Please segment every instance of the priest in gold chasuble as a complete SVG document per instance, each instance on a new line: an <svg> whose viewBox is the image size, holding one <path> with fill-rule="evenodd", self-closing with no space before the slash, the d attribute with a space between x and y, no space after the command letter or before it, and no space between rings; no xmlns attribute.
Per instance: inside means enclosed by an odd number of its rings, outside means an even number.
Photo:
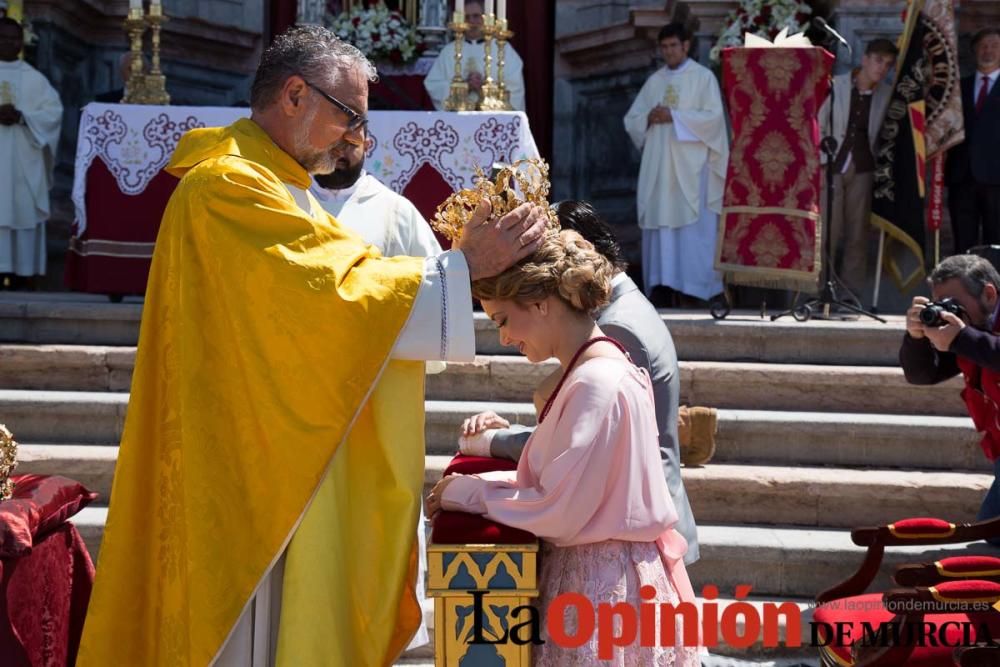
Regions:
<svg viewBox="0 0 1000 667"><path fill-rule="evenodd" d="M415 525L423 476L423 453L407 435L423 428L423 359L470 360L475 356L469 279L495 274L534 251L545 227L543 210L526 205L496 221L484 206L454 250L431 258L385 257L325 212L308 192L311 173L329 173L348 144L363 141L368 83L376 72L361 53L322 28L309 26L282 34L263 54L251 95L252 116L227 127L194 130L183 137L167 169L181 180L164 214L150 275L127 419L119 454L106 529L77 664L82 666L275 665L386 665L394 662L417 626L420 612L413 595Z"/></svg>

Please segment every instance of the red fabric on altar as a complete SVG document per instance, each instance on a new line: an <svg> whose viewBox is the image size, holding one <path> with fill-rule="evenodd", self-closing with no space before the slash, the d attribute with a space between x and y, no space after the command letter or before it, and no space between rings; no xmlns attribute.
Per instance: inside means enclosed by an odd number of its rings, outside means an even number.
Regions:
<svg viewBox="0 0 1000 667"><path fill-rule="evenodd" d="M165 172L158 173L139 197L122 193L114 177L103 161L93 160L86 173L87 189L86 205L88 224L82 237L72 239L64 276L65 285L70 289L87 292L120 295L139 295L145 292L153 249L164 209L179 180Z"/></svg>
<svg viewBox="0 0 1000 667"><path fill-rule="evenodd" d="M369 84L369 108L373 110L382 109L386 110L405 111L434 110L433 103L423 84L426 75L399 74L401 75L380 75L378 81Z"/></svg>
<svg viewBox="0 0 1000 667"><path fill-rule="evenodd" d="M816 290L821 263L821 230L819 204L821 191L818 111L829 90L833 56L822 48L730 48L723 51L723 85L734 133L729 161L715 267L726 272L729 282L786 289Z"/></svg>
<svg viewBox="0 0 1000 667"><path fill-rule="evenodd" d="M80 534L71 523L66 522L37 540L30 554L16 558L6 558L0 561L0 656L5 667L28 667L46 665L71 665L75 662L94 577L94 567Z"/></svg>

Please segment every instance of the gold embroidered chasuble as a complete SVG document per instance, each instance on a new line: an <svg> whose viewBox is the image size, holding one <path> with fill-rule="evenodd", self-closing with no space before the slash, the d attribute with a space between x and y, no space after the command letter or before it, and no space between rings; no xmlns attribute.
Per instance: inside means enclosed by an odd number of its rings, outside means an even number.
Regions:
<svg viewBox="0 0 1000 667"><path fill-rule="evenodd" d="M424 275L419 258L385 258L325 213L312 217L297 206L286 184L307 190L310 176L249 118L226 127L195 130L183 137L167 170L182 178L165 212L152 263L131 394L94 589L78 661L80 666L133 665L208 665L217 654L264 576L287 547L279 664L388 665L405 646L420 616L410 590L415 572L414 531L422 481L423 455L405 435L423 427L423 363L387 360L409 313Z"/></svg>

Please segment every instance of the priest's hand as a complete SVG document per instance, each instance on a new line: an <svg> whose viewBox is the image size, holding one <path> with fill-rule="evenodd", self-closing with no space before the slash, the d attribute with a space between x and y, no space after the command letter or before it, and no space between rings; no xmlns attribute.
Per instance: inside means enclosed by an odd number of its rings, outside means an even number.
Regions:
<svg viewBox="0 0 1000 667"><path fill-rule="evenodd" d="M648 116L648 123L651 125L657 124L672 123L672 115L669 107L658 105L652 110L650 112Z"/></svg>
<svg viewBox="0 0 1000 667"><path fill-rule="evenodd" d="M462 251L468 265L471 279L476 280L497 275L524 258L535 252L540 245L547 227L547 218L545 210L539 206L527 203L523 204L499 219L490 218L491 206L487 200L483 200L475 211L470 223L464 226L462 235L454 244L454 248Z"/></svg>
<svg viewBox="0 0 1000 667"><path fill-rule="evenodd" d="M4 125L7 126L19 123L21 119L21 112L16 109L12 104L0 105L0 125Z"/></svg>
<svg viewBox="0 0 1000 667"><path fill-rule="evenodd" d="M432 489L428 495L425 502L425 513L429 519L433 520L436 515L442 510L442 495L445 489L458 475L453 474L441 479Z"/></svg>

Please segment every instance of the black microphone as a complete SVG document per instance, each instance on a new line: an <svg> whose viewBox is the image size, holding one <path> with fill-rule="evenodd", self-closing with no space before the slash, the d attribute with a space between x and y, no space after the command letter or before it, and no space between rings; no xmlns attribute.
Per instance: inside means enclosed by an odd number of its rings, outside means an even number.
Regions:
<svg viewBox="0 0 1000 667"><path fill-rule="evenodd" d="M821 17L816 17L812 19L812 25L821 30L825 31L847 48L849 55L853 55L853 51L851 46L847 40L836 30L831 26Z"/></svg>

